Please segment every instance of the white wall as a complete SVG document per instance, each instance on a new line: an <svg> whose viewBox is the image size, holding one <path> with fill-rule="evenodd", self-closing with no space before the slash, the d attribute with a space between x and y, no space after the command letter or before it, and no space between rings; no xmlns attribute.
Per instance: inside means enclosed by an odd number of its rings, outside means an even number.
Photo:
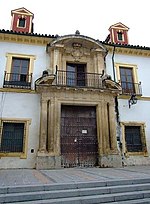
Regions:
<svg viewBox="0 0 150 204"><path fill-rule="evenodd" d="M149 155L150 156L150 112L149 114L150 108L150 103L149 98L142 100L138 99L137 104L131 106L131 108L129 108L129 106L128 101L130 97L129 95L127 99L119 99L118 101L119 115L120 122L141 122L145 123L146 142ZM141 82L142 90L142 97L150 97L150 58L146 57L139 56L135 56L123 55L115 54L114 59L114 63L118 63L129 64L137 65L137 74L139 82ZM150 157L136 156L129 156L131 157L125 159L127 160L125 161L127 165L135 165L150 164ZM112 58L112 54L108 54L106 60L106 65L107 73L111 75L113 80L113 71ZM117 82L117 75L115 71L116 79ZM116 72L116 67L115 70Z"/></svg>
<svg viewBox="0 0 150 204"><path fill-rule="evenodd" d="M26 55L34 55L36 56L36 60L34 60L33 77L32 86L34 89L34 81L38 78L42 76L43 69L44 70L48 68L49 68L50 63L49 62L49 58L47 53L46 55L46 46L42 46L30 45L14 43L0 42L0 48L1 46L0 53L0 57L1 55L0 62L0 88L4 87L3 86L4 74L5 69L6 71L6 62L7 60L6 53L22 54Z"/></svg>
<svg viewBox="0 0 150 204"><path fill-rule="evenodd" d="M119 108L120 118L120 122L131 122L135 121L137 122L141 122L145 123L145 128L146 138L148 150L149 154L150 152L150 116L149 112L150 108L150 101L146 101L140 100L137 101L137 104L131 106L131 107L129 110L128 101L129 100L119 99Z"/></svg>
<svg viewBox="0 0 150 204"><path fill-rule="evenodd" d="M37 94L24 93L6 92L0 92L0 118L14 118L27 119L31 119L31 124L29 127L28 147L27 154L27 159L23 159L12 157L2 157L0 160L0 168L35 168L36 156L39 144L40 112L40 96ZM6 68L6 63L7 59L6 54L9 53L28 55L35 55L36 59L34 62L33 75L32 87L34 88L34 83L36 79L42 76L42 72L49 67L49 58L46 52L46 46L40 46L12 43L0 42L0 57L1 55L0 62L0 88L3 88L4 72ZM34 149L34 153L31 153L31 149Z"/></svg>
<svg viewBox="0 0 150 204"><path fill-rule="evenodd" d="M115 54L114 57L114 62L117 63L132 64L137 65L137 69L138 81L141 82L142 90L142 96L150 97L150 90L149 86L150 76L150 57L135 56L123 55ZM106 58L106 65L107 73L111 75L113 80L113 71L112 58L112 54L108 54ZM115 72L116 78L117 81L117 76Z"/></svg>
<svg viewBox="0 0 150 204"><path fill-rule="evenodd" d="M17 93L3 92L5 93L0 93L0 118L14 118L27 119L31 119L31 125L29 125L29 135L28 140L27 155L27 159L23 159L12 157L1 157L0 162L0 168L34 168L35 166L36 159L36 155L38 148L39 144L39 140L40 110L40 96L37 94ZM31 149L34 149L34 153L31 153Z"/></svg>

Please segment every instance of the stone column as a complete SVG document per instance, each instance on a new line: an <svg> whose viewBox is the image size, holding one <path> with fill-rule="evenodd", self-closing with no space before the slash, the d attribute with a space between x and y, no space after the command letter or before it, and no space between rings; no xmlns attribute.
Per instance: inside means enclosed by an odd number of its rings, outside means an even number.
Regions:
<svg viewBox="0 0 150 204"><path fill-rule="evenodd" d="M42 152L46 152L47 150L47 100L43 99L41 99L41 114L40 129L40 136L39 147L39 151Z"/></svg>

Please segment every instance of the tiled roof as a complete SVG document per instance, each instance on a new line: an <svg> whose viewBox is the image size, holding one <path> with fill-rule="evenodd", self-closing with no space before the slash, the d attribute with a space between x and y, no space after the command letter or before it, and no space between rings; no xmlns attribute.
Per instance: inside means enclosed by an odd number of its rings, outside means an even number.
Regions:
<svg viewBox="0 0 150 204"><path fill-rule="evenodd" d="M12 34L19 35L29 36L40 37L54 38L57 37L55 35L51 35L43 34L32 33L18 32L10 30L6 30L2 29L1 31L0 29L0 33Z"/></svg>
<svg viewBox="0 0 150 204"><path fill-rule="evenodd" d="M118 47L126 48L137 49L150 50L150 47L143 46L137 45L123 44L117 43L117 44L109 42L104 41L100 43L102 43L102 44L111 46L115 47L113 46Z"/></svg>
<svg viewBox="0 0 150 204"><path fill-rule="evenodd" d="M106 45L124 48L139 49L146 50L150 50L150 47L142 46L138 45L122 44L117 43L117 44L105 41L96 40L96 42L100 43L104 45ZM44 34L30 33L18 32L10 30L6 30L2 29L1 28L0 33L12 34L19 35L27 36L40 37L52 38L56 38L59 36L57 35L50 35ZM86 37L88 36L83 36Z"/></svg>

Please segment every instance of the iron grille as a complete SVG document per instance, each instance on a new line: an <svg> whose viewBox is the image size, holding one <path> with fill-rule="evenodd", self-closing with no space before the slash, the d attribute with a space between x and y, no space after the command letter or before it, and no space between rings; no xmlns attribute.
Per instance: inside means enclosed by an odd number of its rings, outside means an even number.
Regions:
<svg viewBox="0 0 150 204"><path fill-rule="evenodd" d="M141 81L140 83L134 83L125 81L121 81L122 93L124 94L128 94L132 95L130 94L142 95Z"/></svg>
<svg viewBox="0 0 150 204"><path fill-rule="evenodd" d="M23 152L23 146L24 130L24 123L17 123L3 122L2 138L1 139L0 152L8 153L17 152Z"/></svg>
<svg viewBox="0 0 150 204"><path fill-rule="evenodd" d="M4 78L4 82L3 87L8 88L16 88L31 89L32 75L33 74L28 75L30 74L25 74L9 73L5 72Z"/></svg>
<svg viewBox="0 0 150 204"><path fill-rule="evenodd" d="M141 130L140 126L125 126L125 134L126 142L127 150L130 152L141 152L142 150L142 144L141 139L140 128Z"/></svg>
<svg viewBox="0 0 150 204"><path fill-rule="evenodd" d="M61 86L79 87L99 88L101 88L103 87L102 80L102 74L90 73L81 72L75 73L77 72L69 71L57 70L56 75L56 79L55 84Z"/></svg>

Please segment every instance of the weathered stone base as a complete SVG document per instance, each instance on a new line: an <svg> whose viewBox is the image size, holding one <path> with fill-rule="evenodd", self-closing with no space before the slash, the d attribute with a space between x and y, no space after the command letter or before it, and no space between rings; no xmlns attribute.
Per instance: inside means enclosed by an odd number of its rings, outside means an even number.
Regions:
<svg viewBox="0 0 150 204"><path fill-rule="evenodd" d="M99 158L99 163L100 167L106 167L104 168L109 167L121 167L122 165L122 159L120 155L104 155Z"/></svg>
<svg viewBox="0 0 150 204"><path fill-rule="evenodd" d="M123 165L126 166L137 166L140 165L138 166L143 165L150 165L150 157L145 156L147 157L141 156L130 156L126 158L123 158L122 162L123 160Z"/></svg>
<svg viewBox="0 0 150 204"><path fill-rule="evenodd" d="M37 156L36 169L52 169L61 168L61 157L59 156Z"/></svg>

